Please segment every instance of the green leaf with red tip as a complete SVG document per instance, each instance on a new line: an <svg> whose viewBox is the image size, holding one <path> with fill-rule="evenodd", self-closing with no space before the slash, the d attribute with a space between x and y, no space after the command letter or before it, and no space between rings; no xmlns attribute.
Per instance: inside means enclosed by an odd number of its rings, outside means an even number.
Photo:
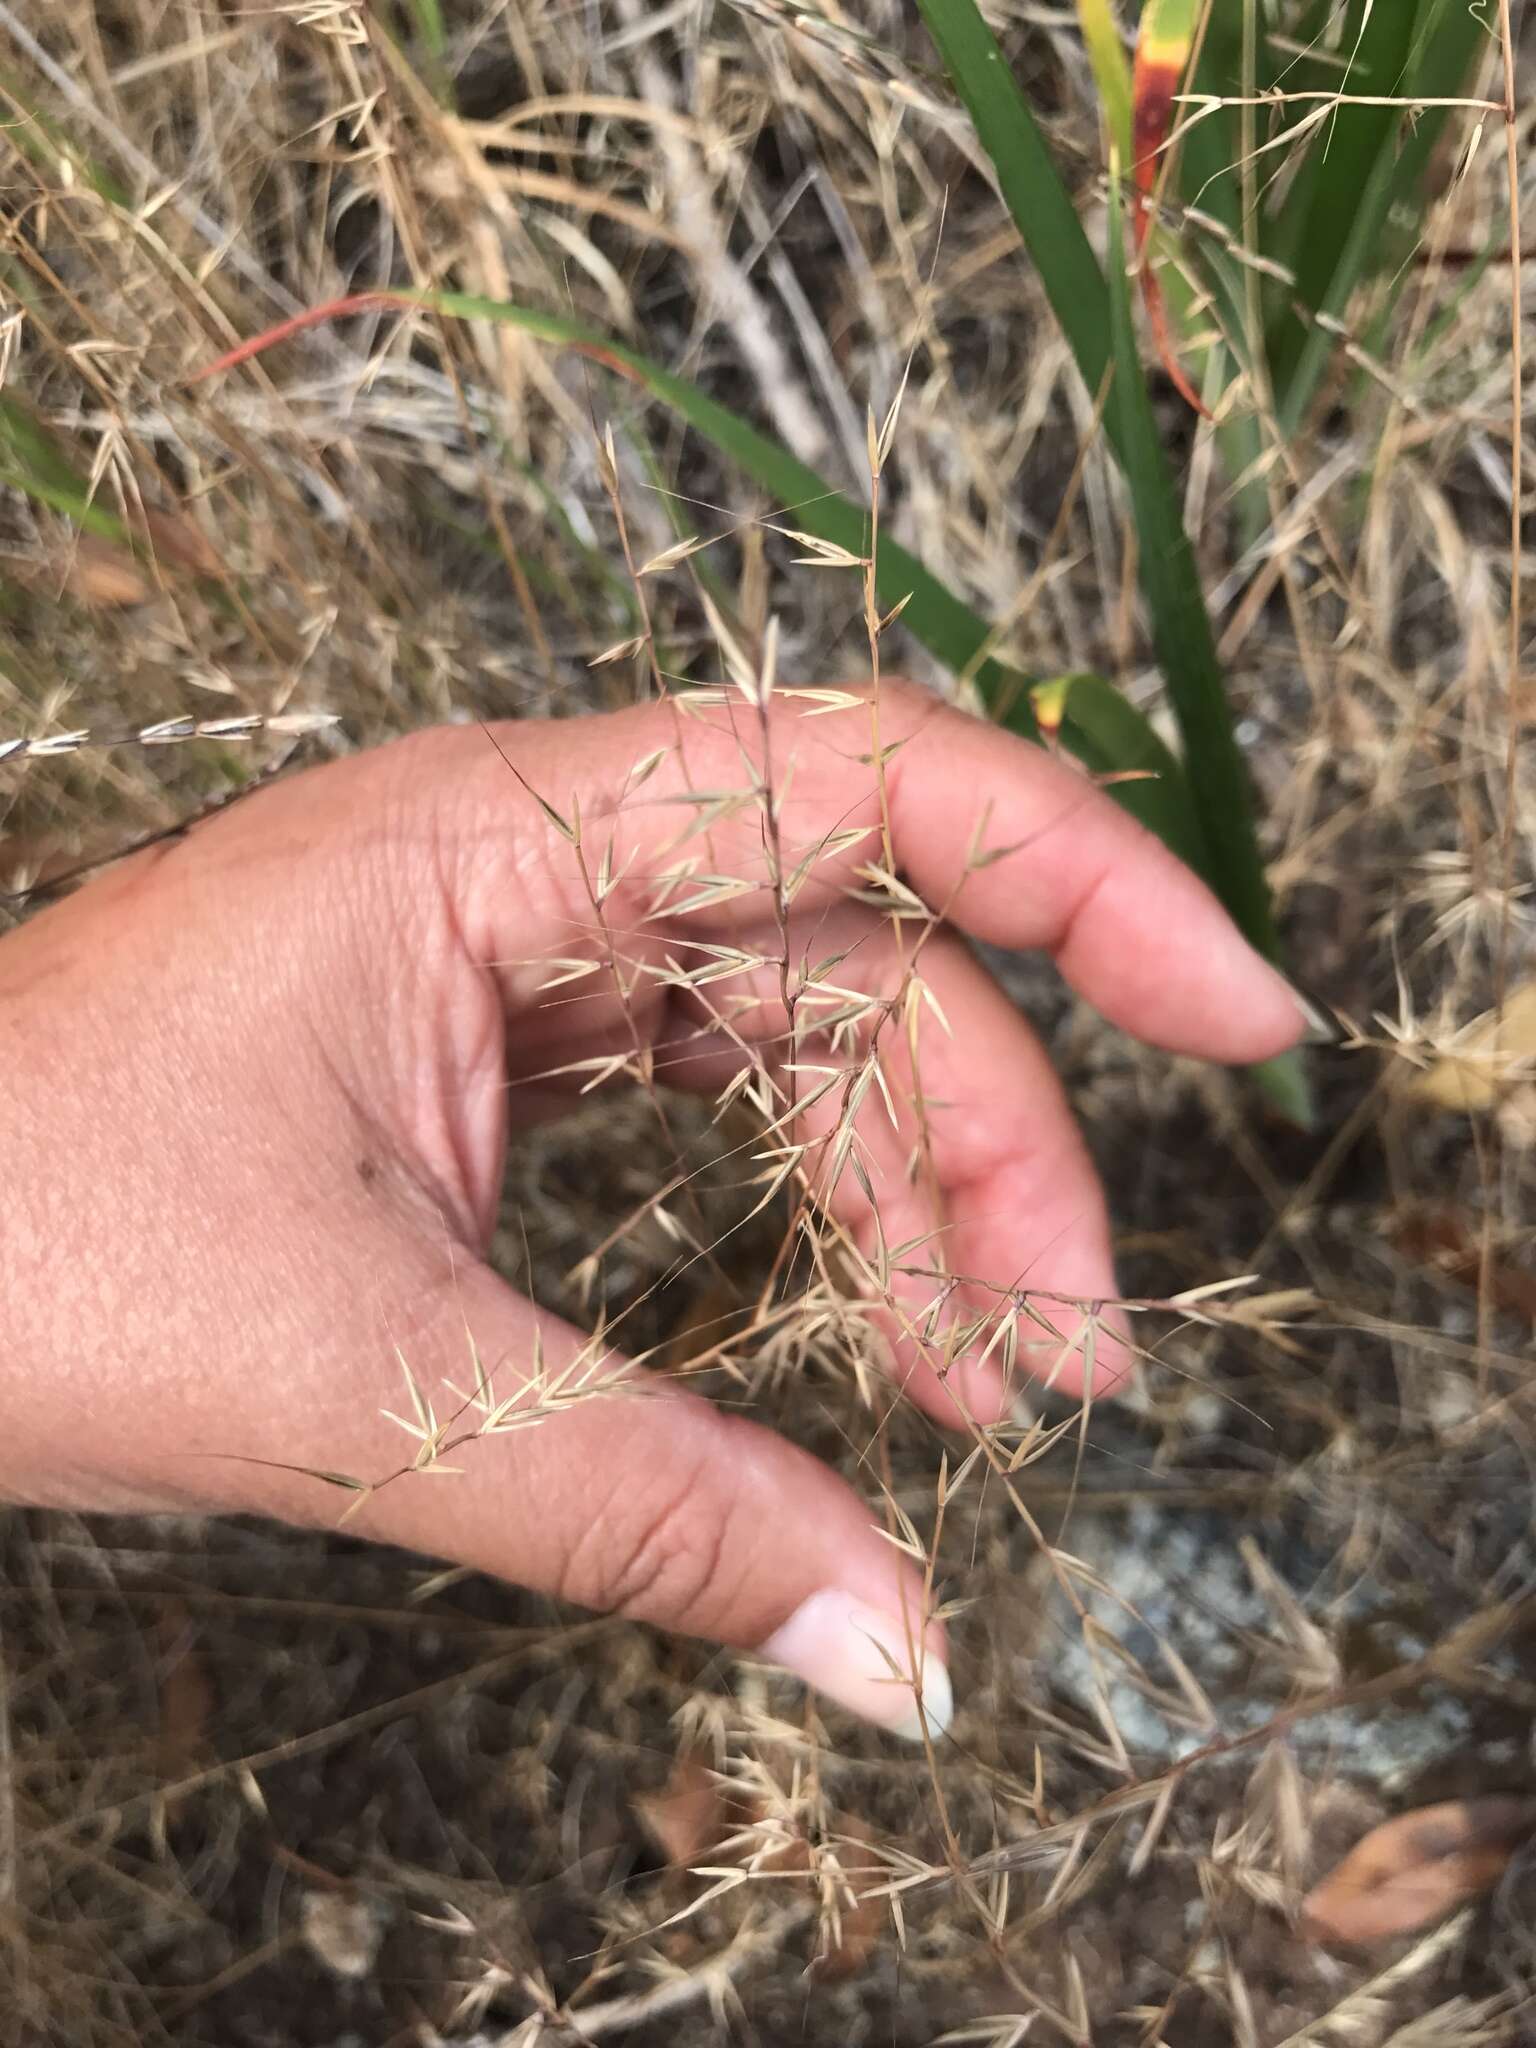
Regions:
<svg viewBox="0 0 1536 2048"><path fill-rule="evenodd" d="M1103 417L1105 435L1128 478L1140 551L1141 578L1157 652L1183 740L1185 772L1206 857L1201 868L1251 943L1272 958L1276 944L1263 869L1256 842L1246 770L1234 740L1219 658L1178 496L1158 435L1136 349L1123 265L1118 200L1111 206L1110 279L1095 258L1038 125L974 0L918 0L924 19L997 172L999 185L1090 392L1111 385Z"/></svg>
<svg viewBox="0 0 1536 2048"><path fill-rule="evenodd" d="M1168 172L1166 148L1172 128L1176 102L1189 66L1198 18L1198 0L1146 0L1139 28L1132 77L1131 141L1135 207L1135 242L1140 255L1143 296L1153 337L1165 370L1184 400L1199 414L1208 418L1208 409L1181 366L1171 338L1155 253L1149 244L1157 191Z"/></svg>

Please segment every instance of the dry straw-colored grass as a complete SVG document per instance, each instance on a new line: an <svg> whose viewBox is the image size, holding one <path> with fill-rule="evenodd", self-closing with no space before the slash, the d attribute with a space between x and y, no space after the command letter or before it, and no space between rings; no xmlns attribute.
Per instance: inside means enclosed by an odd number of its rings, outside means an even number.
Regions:
<svg viewBox="0 0 1536 2048"><path fill-rule="evenodd" d="M1531 788L1507 741L1536 701L1508 663L1511 295L1523 266L1464 259L1507 238L1508 183L1494 123L1473 152L1460 129L1395 318L1305 444L1275 456L1273 530L1238 560L1211 441L1195 435L1186 486L1298 975L1347 1027L1318 1063L1319 1132L1277 1129L1228 1078L1134 1050L1019 961L1001 967L1048 1035L1107 1176L1153 1369L1135 1403L984 1430L948 1443L882 1396L863 1328L897 1261L947 1279L932 1244L856 1252L811 1199L857 1161L850 1125L921 987L925 907L870 847L866 886L902 923L909 979L893 1004L829 984L787 1029L839 1068L840 1136L800 1146L780 1061L760 1058L715 1106L676 1099L648 1072L519 1149L498 1254L509 1271L597 1334L545 1408L599 1392L611 1341L770 1416L878 1495L950 1613L962 1710L952 1738L911 1758L816 1710L771 1674L336 1539L11 1515L0 1621L0 2002L23 2042L573 2040L1023 2041L1458 2044L1531 2038L1530 1901L1512 1891L1381 1961L1311 1951L1287 1918L1312 1877L1389 1806L1531 1783L1531 1091L1512 1070L1476 1119L1415 1106L1405 1085L1529 968ZM6 197L4 376L70 447L101 501L155 541L148 567L112 555L15 490L1 498L0 886L24 891L301 761L441 719L577 713L685 676L760 702L766 687L901 667L950 688L875 610L864 564L830 559L653 405L524 336L374 306L204 385L193 374L245 338L324 300L406 281L579 312L751 412L995 619L1027 668L1098 668L1159 709L1120 491L1064 346L908 8L444 0L442 60L422 30L437 6L0 3ZM1010 4L994 10L1088 218L1102 225L1097 114L1072 11ZM458 1390L412 1386L405 1465L516 1422L469 1359ZM780 962L713 954L668 963L732 1025L733 980ZM1029 1342L1028 1301L1005 1297L983 1341ZM595 926L611 879L585 847ZM1533 178L1524 98L1515 135L1519 182Z"/></svg>

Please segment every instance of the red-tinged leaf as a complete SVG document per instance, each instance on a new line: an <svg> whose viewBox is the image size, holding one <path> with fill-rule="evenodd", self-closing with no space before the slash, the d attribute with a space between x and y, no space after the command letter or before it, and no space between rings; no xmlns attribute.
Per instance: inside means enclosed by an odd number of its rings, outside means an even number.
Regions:
<svg viewBox="0 0 1536 2048"><path fill-rule="evenodd" d="M1164 148L1172 127L1176 97L1189 64L1197 16L1196 0L1147 0L1141 18L1132 77L1132 131L1135 244L1140 256L1144 300L1158 356L1180 395L1202 417L1211 415L1180 365L1171 338L1161 286L1147 245L1153 217L1152 201L1165 165Z"/></svg>
<svg viewBox="0 0 1536 2048"><path fill-rule="evenodd" d="M1190 55L1194 22L1189 0L1147 0L1141 19L1133 66L1132 113L1133 181L1137 195L1136 218L1136 246L1142 249L1151 223L1151 202L1163 168L1163 150L1171 129L1174 105Z"/></svg>
<svg viewBox="0 0 1536 2048"><path fill-rule="evenodd" d="M1514 1852L1536 1832L1536 1800L1504 1795L1435 1804L1401 1816L1372 1829L1302 1902L1302 1928L1314 1941L1367 1944L1411 1933L1435 1922L1491 1888L1501 1878Z"/></svg>
<svg viewBox="0 0 1536 2048"><path fill-rule="evenodd" d="M1164 370L1185 402L1202 418L1212 418L1209 410L1180 364L1168 325L1165 300L1154 264L1144 255L1142 260L1141 275L1144 301L1155 346Z"/></svg>
<svg viewBox="0 0 1536 2048"><path fill-rule="evenodd" d="M1069 694L1075 680L1074 676L1068 675L1048 680L1035 686L1029 693L1042 738L1049 744L1055 742L1059 734Z"/></svg>
<svg viewBox="0 0 1536 2048"><path fill-rule="evenodd" d="M633 1800L634 1812L649 1836L674 1869L685 1870L704 1861L731 1833L731 1819L721 1779L697 1756L686 1753L676 1758L663 1789L659 1793L640 1795Z"/></svg>
<svg viewBox="0 0 1536 2048"><path fill-rule="evenodd" d="M307 309L249 338L190 376L186 383L197 385L238 366L297 334L363 310L373 310L382 305L400 302L397 295L385 290L372 290L336 298Z"/></svg>

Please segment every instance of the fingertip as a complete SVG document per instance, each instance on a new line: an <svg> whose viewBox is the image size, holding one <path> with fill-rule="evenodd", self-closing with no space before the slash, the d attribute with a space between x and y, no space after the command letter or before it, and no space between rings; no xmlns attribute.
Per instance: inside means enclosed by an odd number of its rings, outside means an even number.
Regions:
<svg viewBox="0 0 1536 2048"><path fill-rule="evenodd" d="M924 1628L911 1612L894 1612L841 1587L826 1587L811 1594L761 1646L761 1655L863 1719L911 1742L937 1738L947 1730L953 1717L954 1699L942 1628L935 1622Z"/></svg>
<svg viewBox="0 0 1536 2048"><path fill-rule="evenodd" d="M1300 1039L1307 1025L1302 1007L1284 976L1249 943L1209 888L1153 841L1136 858L1122 857L1078 903L1056 952L1056 963L1069 983L1108 1019L1142 1040L1173 1052L1230 1064L1253 1063L1285 1050Z"/></svg>
<svg viewBox="0 0 1536 2048"><path fill-rule="evenodd" d="M1253 1063L1287 1051L1314 1033L1318 1015L1279 969L1244 938L1221 910L1215 911L1222 921L1229 963L1223 969L1227 993L1218 1010L1200 1028L1206 1033L1209 1050L1197 1044L1193 1049L1227 1064Z"/></svg>

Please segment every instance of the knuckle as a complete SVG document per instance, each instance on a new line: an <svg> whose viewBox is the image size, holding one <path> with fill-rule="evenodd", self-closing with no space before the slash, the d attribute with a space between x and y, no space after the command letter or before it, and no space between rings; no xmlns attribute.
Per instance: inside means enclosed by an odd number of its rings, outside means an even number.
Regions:
<svg viewBox="0 0 1536 2048"><path fill-rule="evenodd" d="M579 1604L624 1617L703 1626L699 1617L717 1609L723 1597L722 1570L727 1547L727 1526L694 1485L698 1474L687 1471L650 1484L630 1473L621 1491L596 1511L569 1561L561 1594Z"/></svg>

